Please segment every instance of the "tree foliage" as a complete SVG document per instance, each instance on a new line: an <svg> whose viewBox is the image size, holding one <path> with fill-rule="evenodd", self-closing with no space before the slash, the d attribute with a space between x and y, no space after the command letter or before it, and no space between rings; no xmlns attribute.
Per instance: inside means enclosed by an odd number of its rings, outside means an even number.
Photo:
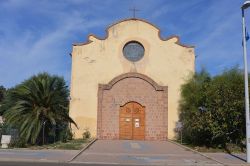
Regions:
<svg viewBox="0 0 250 166"><path fill-rule="evenodd" d="M0 86L0 103L1 103L5 96L6 90L4 87L5 86Z"/></svg>
<svg viewBox="0 0 250 166"><path fill-rule="evenodd" d="M42 73L37 75L30 78L9 91L6 97L3 102L2 112L4 112L5 123L13 127L18 129L21 138L23 138L26 142L35 143L41 143L42 137L42 129L44 124L45 129L45 133L46 139L53 132L53 128L60 128L61 130L68 126L68 123L72 123L76 125L74 121L69 117L68 112L68 102L69 92L67 87L63 78L56 76L52 76L46 73Z"/></svg>
<svg viewBox="0 0 250 166"><path fill-rule="evenodd" d="M245 137L245 118L244 103L244 84L243 73L237 67L224 72L218 76L212 77L204 70L199 73L197 73L183 85L181 89L180 114L180 118L183 123L183 133L184 139L188 142L196 145L217 146L219 145L225 147L227 143L240 143Z"/></svg>

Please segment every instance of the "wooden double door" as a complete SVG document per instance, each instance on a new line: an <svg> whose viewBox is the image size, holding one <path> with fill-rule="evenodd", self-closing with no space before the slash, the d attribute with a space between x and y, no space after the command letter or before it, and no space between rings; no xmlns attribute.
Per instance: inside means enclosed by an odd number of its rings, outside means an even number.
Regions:
<svg viewBox="0 0 250 166"><path fill-rule="evenodd" d="M135 140L144 140L145 138L145 107L142 106L138 103L134 102L130 102L124 105L125 106L120 107L119 118L119 135L120 139Z"/></svg>

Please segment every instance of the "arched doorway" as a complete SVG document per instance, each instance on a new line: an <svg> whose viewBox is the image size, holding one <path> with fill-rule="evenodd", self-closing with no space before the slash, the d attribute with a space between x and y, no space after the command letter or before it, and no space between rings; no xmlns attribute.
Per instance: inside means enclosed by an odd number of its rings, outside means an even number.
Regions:
<svg viewBox="0 0 250 166"><path fill-rule="evenodd" d="M156 83L152 79L145 75L137 73L127 73L116 77L107 84L99 84L98 95L97 129L97 139L126 139L149 140L166 140L168 131L168 99L167 86L161 86ZM139 127L135 127L138 123L134 123L137 116L139 116L139 122ZM140 114L133 113L134 108L139 108ZM131 113L126 113L126 110L131 110ZM130 121L126 122L126 118L129 119L130 117ZM142 117L143 121L140 121ZM123 124L124 128L121 128Z"/></svg>
<svg viewBox="0 0 250 166"><path fill-rule="evenodd" d="M145 107L136 102L130 102L120 107L119 118L119 139L138 140L144 140L145 138Z"/></svg>

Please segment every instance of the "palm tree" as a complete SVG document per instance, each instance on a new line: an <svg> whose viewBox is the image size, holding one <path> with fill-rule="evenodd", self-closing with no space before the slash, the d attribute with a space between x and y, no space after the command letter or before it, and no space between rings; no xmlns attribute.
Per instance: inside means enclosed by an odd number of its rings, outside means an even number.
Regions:
<svg viewBox="0 0 250 166"><path fill-rule="evenodd" d="M36 143L39 139L41 142L42 129L44 124L46 123L46 129L47 133L51 130L54 125L65 123L72 123L77 126L75 122L69 117L68 110L68 102L69 92L67 87L63 78L56 76L52 76L46 73L42 73L34 76L12 89L7 95L6 100L2 103L8 107L2 107L6 109L4 112L4 117L7 124L18 128L20 137L24 139L27 142Z"/></svg>

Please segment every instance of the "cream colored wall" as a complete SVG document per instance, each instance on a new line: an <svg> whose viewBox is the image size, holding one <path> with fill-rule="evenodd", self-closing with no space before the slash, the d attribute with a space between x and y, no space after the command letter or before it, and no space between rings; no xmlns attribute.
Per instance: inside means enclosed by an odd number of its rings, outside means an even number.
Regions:
<svg viewBox="0 0 250 166"><path fill-rule="evenodd" d="M194 48L190 47L186 47L178 44L178 39L176 36L165 41L161 40L158 35L159 31L157 28L150 24L140 20L130 20L123 21L108 28L107 38L103 40L98 39L93 36L89 36L89 44L81 44L73 46L72 57L72 71L71 90L70 115L76 122L79 126L79 130L74 128L75 137L80 137L86 127L91 131L92 135L96 135L97 117L97 102L98 84L106 84L117 76L128 72L135 71L146 75L150 77L160 85L164 86L168 86L168 135L169 139L174 139L175 134L174 132L175 122L178 121L178 102L180 98L180 87L188 76L194 72L194 63L195 59L194 52ZM145 51L144 57L138 62L132 63L124 58L122 52L124 44L134 39L144 45Z"/></svg>

